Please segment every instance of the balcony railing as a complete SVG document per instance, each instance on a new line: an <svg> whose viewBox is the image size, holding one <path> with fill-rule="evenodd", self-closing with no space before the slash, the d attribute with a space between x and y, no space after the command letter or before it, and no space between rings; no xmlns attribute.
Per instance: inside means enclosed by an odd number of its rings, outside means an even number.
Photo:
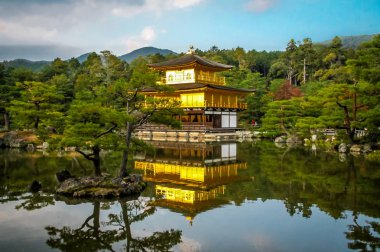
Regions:
<svg viewBox="0 0 380 252"><path fill-rule="evenodd" d="M179 106L181 108L219 108L236 109L243 110L247 109L247 103L241 102L236 102L238 103L233 102L227 103L229 102L213 102L213 103L206 100L204 101L184 102L182 101ZM144 107L154 106L152 105L154 104L144 103ZM175 99L172 100L179 101L181 100L177 99L173 98Z"/></svg>
<svg viewBox="0 0 380 252"><path fill-rule="evenodd" d="M247 103L239 102L235 103L221 102L215 102L213 103L206 100L204 101L199 101L191 103L187 102L186 103L182 102L181 104L181 108L223 108L242 109L247 109Z"/></svg>
<svg viewBox="0 0 380 252"><path fill-rule="evenodd" d="M216 75L206 75L198 74L200 75L196 75L196 81L200 83L206 83L218 85L225 85L225 77L221 77Z"/></svg>
<svg viewBox="0 0 380 252"><path fill-rule="evenodd" d="M159 84L173 84L192 83L196 82L201 83L208 84L221 85L225 85L225 77L222 77L214 75L202 75L200 74L195 76L195 78L188 78L185 76L181 75L168 79L165 77L161 77L160 81L156 82Z"/></svg>

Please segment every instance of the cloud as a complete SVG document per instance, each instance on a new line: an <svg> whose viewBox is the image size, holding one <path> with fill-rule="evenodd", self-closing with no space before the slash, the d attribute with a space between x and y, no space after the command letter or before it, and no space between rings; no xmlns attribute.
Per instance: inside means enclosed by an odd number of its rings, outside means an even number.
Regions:
<svg viewBox="0 0 380 252"><path fill-rule="evenodd" d="M156 33L154 29L150 26L146 26L137 36L134 36L128 37L124 39L123 43L127 48L128 51L131 51L138 48L150 45L154 40L156 37Z"/></svg>
<svg viewBox="0 0 380 252"><path fill-rule="evenodd" d="M246 9L250 11L257 12L263 12L274 6L277 2L277 0L250 0L246 5Z"/></svg>
<svg viewBox="0 0 380 252"><path fill-rule="evenodd" d="M163 12L168 11L175 9L181 9L191 7L199 4L204 0L146 0L142 3L133 5L129 4L122 4L115 6L112 10L112 14L116 16L129 17L144 13L154 13L157 15L161 15Z"/></svg>
<svg viewBox="0 0 380 252"><path fill-rule="evenodd" d="M139 15L144 14L160 16L161 14L172 10L188 8L196 5L205 0L111 0L107 1L101 0L59 0L55 1L39 0L2 0L0 7L0 44L12 44L16 43L31 44L40 44L44 42L74 41L78 38L68 36L68 33L79 34L82 38L83 32L97 24L101 24L106 22L113 18L130 18Z"/></svg>
<svg viewBox="0 0 380 252"><path fill-rule="evenodd" d="M0 61L7 60L11 60L15 59L20 58L31 60L52 60L57 57L59 57L63 59L67 59L73 57L77 57L84 52L79 48L66 46L54 45L43 45L39 46L33 45L0 45Z"/></svg>

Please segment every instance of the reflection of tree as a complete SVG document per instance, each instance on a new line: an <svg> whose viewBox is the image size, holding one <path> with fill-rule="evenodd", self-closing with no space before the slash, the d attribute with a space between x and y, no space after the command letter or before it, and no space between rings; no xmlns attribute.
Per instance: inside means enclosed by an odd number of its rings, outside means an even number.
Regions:
<svg viewBox="0 0 380 252"><path fill-rule="evenodd" d="M146 237L133 237L131 227L132 223L141 221L155 212L155 207L149 206L149 202L142 199L130 201L118 200L122 210L120 214L109 214L108 221L100 222L100 202L94 202L94 209L92 215L89 216L79 228L64 227L60 228L49 226L45 228L50 236L47 243L50 247L59 249L63 251L85 251L108 250L113 251L112 244L116 242L126 240L123 248L127 251L167 251L172 247L181 241L181 231L177 230L172 230L159 232L155 232L151 235Z"/></svg>
<svg viewBox="0 0 380 252"><path fill-rule="evenodd" d="M356 157L348 154L345 162L341 162L335 152L320 152L316 155L305 148L291 148L283 159L284 149L276 148L273 143L262 142L258 144L250 143L249 149L243 143L238 151L240 159L251 160L248 164L248 169L240 172L254 176L254 183L248 183L234 187L227 187L227 194L234 198L238 192L250 200L263 199L278 199L283 201L290 214L301 214L305 216L311 216L312 205L325 212L334 218L345 218L345 210L351 210L358 214L364 214L374 217L379 217L379 202L378 198L379 190L378 183L380 176L377 162L370 162L362 156Z"/></svg>
<svg viewBox="0 0 380 252"><path fill-rule="evenodd" d="M45 207L49 205L54 205L54 201L53 196L49 194L39 193L34 193L30 194L23 195L17 200L24 200L23 202L15 207L17 210L22 209L29 210L27 211L39 209Z"/></svg>
<svg viewBox="0 0 380 252"><path fill-rule="evenodd" d="M110 220L107 224L117 227L120 234L125 234L127 241L124 247L126 251L168 251L172 247L180 242L181 242L181 231L172 229L168 231L158 232L154 232L151 236L138 238L133 238L130 226L132 223L140 221L144 219L155 212L155 208L153 206L149 206L146 201L137 200L128 202L124 201L119 201L122 209L121 215L109 214L109 220Z"/></svg>
<svg viewBox="0 0 380 252"><path fill-rule="evenodd" d="M354 225L348 225L349 231L345 233L347 239L352 241L348 243L348 248L354 250L358 250L363 252L370 251L377 251L380 247L380 224L376 222L365 222L369 225L360 226L354 219Z"/></svg>
<svg viewBox="0 0 380 252"><path fill-rule="evenodd" d="M104 230L104 231L100 229L100 201L93 202L93 212L84 222L79 228L74 229L66 226L60 229L51 226L45 227L50 237L47 241L47 243L51 248L55 248L64 251L94 251L103 249L107 249L113 251L111 244L116 241L120 238L116 236L117 232L114 230Z"/></svg>

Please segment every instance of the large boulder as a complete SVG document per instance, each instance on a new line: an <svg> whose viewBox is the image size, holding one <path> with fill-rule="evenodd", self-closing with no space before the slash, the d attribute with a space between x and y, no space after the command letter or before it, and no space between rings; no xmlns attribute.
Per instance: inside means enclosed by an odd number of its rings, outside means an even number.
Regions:
<svg viewBox="0 0 380 252"><path fill-rule="evenodd" d="M2 144L4 147L17 148L26 148L28 144L28 142L21 136L15 132L11 131L4 134L2 139L3 139Z"/></svg>

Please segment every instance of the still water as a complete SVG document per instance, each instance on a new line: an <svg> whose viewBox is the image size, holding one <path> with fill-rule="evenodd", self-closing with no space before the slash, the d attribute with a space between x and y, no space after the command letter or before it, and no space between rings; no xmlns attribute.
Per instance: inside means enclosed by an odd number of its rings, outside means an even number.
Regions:
<svg viewBox="0 0 380 252"><path fill-rule="evenodd" d="M236 144L171 144L155 143L156 149L135 155L133 163L136 172L144 174L144 179L149 182L148 187L140 197L111 201L79 200L57 197L52 193L56 184L54 173L65 168L77 176L91 175L91 164L74 154L63 154L34 152L30 153L13 150L0 150L0 251L145 251L376 251L380 249L380 163L361 156L341 155L333 151L315 150L305 147L276 146L268 141ZM102 163L104 172L116 175L120 153L104 153ZM36 194L26 193L27 184L36 179L42 183L43 191Z"/></svg>

